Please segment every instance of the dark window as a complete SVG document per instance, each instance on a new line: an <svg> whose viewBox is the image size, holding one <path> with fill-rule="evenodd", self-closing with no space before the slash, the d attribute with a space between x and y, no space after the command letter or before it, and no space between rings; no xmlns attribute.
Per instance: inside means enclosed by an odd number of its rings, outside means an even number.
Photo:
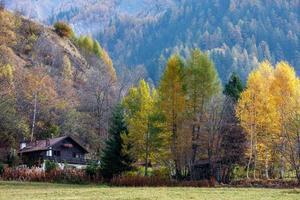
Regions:
<svg viewBox="0 0 300 200"><path fill-rule="evenodd" d="M54 151L54 156L60 157L61 156L61 152L59 151Z"/></svg>

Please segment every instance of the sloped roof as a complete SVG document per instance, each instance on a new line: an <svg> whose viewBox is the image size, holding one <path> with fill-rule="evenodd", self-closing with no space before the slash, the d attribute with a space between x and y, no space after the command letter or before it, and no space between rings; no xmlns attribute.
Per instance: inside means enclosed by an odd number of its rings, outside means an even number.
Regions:
<svg viewBox="0 0 300 200"><path fill-rule="evenodd" d="M24 153L38 151L43 151L47 150L51 147L59 142L68 138L69 138L75 142L77 144L87 153L88 153L87 149L84 147L78 142L70 136L65 136L61 137L55 138L43 140L38 140L27 143L25 148L19 150L20 153Z"/></svg>

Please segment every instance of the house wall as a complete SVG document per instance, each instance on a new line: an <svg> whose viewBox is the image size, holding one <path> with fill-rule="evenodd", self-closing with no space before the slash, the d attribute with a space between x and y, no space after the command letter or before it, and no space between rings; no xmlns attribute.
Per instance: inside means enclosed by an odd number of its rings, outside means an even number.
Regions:
<svg viewBox="0 0 300 200"><path fill-rule="evenodd" d="M84 162L85 156L85 151L76 143L72 140L72 139L68 138L62 141L61 141L53 146L52 147L52 159L57 160L55 161L61 162L65 161L68 163L73 164L71 163L76 163L80 164ZM65 147L64 144L72 144L73 147L69 148L70 147ZM60 152L60 156L56 155L55 156L55 152Z"/></svg>

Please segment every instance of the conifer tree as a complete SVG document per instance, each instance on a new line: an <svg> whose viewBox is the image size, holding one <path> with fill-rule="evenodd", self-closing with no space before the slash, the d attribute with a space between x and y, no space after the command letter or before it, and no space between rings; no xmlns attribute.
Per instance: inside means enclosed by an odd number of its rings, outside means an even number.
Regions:
<svg viewBox="0 0 300 200"><path fill-rule="evenodd" d="M130 157L122 151L122 148L125 147L121 135L124 134L128 134L127 125L126 127L125 120L123 114L124 114L124 110L122 106L121 105L117 105L114 109L111 119L111 123L109 131L110 137L108 141L106 143L106 147L101 158L101 171L104 178L111 179L114 175L119 175L123 172L129 170L132 161Z"/></svg>
<svg viewBox="0 0 300 200"><path fill-rule="evenodd" d="M237 102L239 98L241 93L243 90L243 85L240 78L239 77L236 73L232 73L232 74L228 82L225 86L224 93L225 95L230 97L235 101L233 102Z"/></svg>

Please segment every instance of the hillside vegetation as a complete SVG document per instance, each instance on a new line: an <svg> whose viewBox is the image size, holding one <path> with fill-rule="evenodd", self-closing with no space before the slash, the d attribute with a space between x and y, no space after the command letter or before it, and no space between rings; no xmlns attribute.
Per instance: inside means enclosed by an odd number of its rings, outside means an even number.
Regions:
<svg viewBox="0 0 300 200"><path fill-rule="evenodd" d="M0 128L1 136L0 141L2 146L17 147L20 140L27 139L40 139L63 135L72 135L80 139L94 152L101 147L103 139L107 137L107 121L110 114L109 108L116 101L117 85L116 76L111 59L99 43L88 37L82 41L74 36L71 29L67 28L65 34L60 34L59 29L63 30L64 25L56 26L56 29L41 25L4 10L0 10L0 23L1 27L0 34L0 114L1 121Z"/></svg>

